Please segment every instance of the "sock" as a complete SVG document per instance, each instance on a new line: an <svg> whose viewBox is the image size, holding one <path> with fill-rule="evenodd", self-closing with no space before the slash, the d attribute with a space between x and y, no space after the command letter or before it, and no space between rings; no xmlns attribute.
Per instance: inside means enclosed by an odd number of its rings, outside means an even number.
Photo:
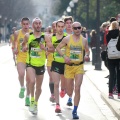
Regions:
<svg viewBox="0 0 120 120"><path fill-rule="evenodd" d="M25 89L24 85L23 87L22 85L21 88L22 90L24 88Z"/></svg>
<svg viewBox="0 0 120 120"><path fill-rule="evenodd" d="M35 100L34 97L31 97L31 101L34 101Z"/></svg>
<svg viewBox="0 0 120 120"><path fill-rule="evenodd" d="M73 113L76 113L77 111L78 106L74 106Z"/></svg>
<svg viewBox="0 0 120 120"><path fill-rule="evenodd" d="M72 101L72 97L69 97L68 101Z"/></svg>
<svg viewBox="0 0 120 120"><path fill-rule="evenodd" d="M50 81L49 86L51 94L54 94L54 84L55 83L51 82Z"/></svg>
<svg viewBox="0 0 120 120"><path fill-rule="evenodd" d="M29 98L29 95L26 95L26 98Z"/></svg>
<svg viewBox="0 0 120 120"><path fill-rule="evenodd" d="M56 103L56 105L61 105L58 103Z"/></svg>

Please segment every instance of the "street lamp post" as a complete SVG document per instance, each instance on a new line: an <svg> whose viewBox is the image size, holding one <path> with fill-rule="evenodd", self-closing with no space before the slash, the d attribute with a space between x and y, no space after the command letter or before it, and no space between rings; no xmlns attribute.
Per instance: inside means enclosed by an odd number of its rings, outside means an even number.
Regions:
<svg viewBox="0 0 120 120"><path fill-rule="evenodd" d="M96 52L96 57L95 70L101 70L101 64L100 51L100 27L99 29L100 25L100 0L97 0L97 12L96 10L97 14L96 20L97 22L97 39Z"/></svg>
<svg viewBox="0 0 120 120"><path fill-rule="evenodd" d="M74 18L76 21L76 17L77 5L78 0L72 0L74 4L74 9L75 7L74 12Z"/></svg>
<svg viewBox="0 0 120 120"><path fill-rule="evenodd" d="M71 7L69 5L66 10L69 14L71 11Z"/></svg>
<svg viewBox="0 0 120 120"><path fill-rule="evenodd" d="M70 1L69 5L72 9L71 10L71 14L73 17L73 14L74 2L72 1Z"/></svg>
<svg viewBox="0 0 120 120"><path fill-rule="evenodd" d="M87 0L86 3L86 9L87 13L86 22L86 27L89 28L89 0Z"/></svg>

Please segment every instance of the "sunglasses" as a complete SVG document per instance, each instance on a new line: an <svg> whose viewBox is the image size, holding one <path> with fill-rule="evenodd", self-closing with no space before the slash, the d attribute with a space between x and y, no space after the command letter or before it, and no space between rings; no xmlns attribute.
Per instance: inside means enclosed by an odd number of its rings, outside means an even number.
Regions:
<svg viewBox="0 0 120 120"><path fill-rule="evenodd" d="M73 27L74 30L81 29L81 26L77 27Z"/></svg>

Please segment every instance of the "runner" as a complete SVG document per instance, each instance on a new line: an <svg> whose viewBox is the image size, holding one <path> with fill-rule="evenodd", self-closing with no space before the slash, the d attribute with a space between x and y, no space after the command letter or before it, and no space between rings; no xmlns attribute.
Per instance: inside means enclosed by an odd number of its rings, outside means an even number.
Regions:
<svg viewBox="0 0 120 120"><path fill-rule="evenodd" d="M24 98L24 94L25 90L24 81L25 74L26 64L27 52L23 52L22 49L21 42L22 44L25 34L30 32L31 30L29 28L30 22L28 18L27 17L23 17L25 18L22 18L21 23L22 28L19 30L15 31L14 36L14 53L16 54L17 68L18 73L18 77L20 84L21 88L20 89L19 98ZM30 91L29 93L28 83L29 85L27 75L26 76L26 81L27 85L26 83L27 90L27 94L25 100L25 105L28 106L30 105L29 96Z"/></svg>
<svg viewBox="0 0 120 120"><path fill-rule="evenodd" d="M56 22L58 21L54 21L52 24L52 33L55 34L56 34Z"/></svg>
<svg viewBox="0 0 120 120"><path fill-rule="evenodd" d="M64 18L65 26L65 30L68 36L69 35L73 33L72 27L73 21L73 17L71 16L67 16ZM67 104L68 106L72 106L73 105L72 102L72 94L71 94L68 99ZM62 82L64 84L60 85L64 87L65 86L66 86L66 80ZM60 94L60 96L64 96L64 92L61 91ZM61 88L62 88L63 87L61 87Z"/></svg>
<svg viewBox="0 0 120 120"><path fill-rule="evenodd" d="M31 101L29 109L30 112L34 114L37 114L38 110L38 100L40 96L41 92L41 88L43 80L45 69L46 52L47 51L51 52L55 50L54 49L50 40L48 36L45 34L41 32L42 23L41 19L37 17L38 18L34 18L32 23L33 31L34 29L33 33L27 34L26 33L25 38L22 44L23 48L23 51L26 51L27 47L26 48L26 44L28 44L27 59L26 64L27 62L27 72L29 79L29 83L30 81L29 87L31 95ZM36 89L34 89L34 88L36 84ZM35 93L35 98L34 96ZM46 46L48 47L45 47Z"/></svg>
<svg viewBox="0 0 120 120"><path fill-rule="evenodd" d="M51 70L51 66L53 59L53 53L51 53L47 52L47 69L49 77L49 86L51 94L50 99L50 101L54 103L55 102L54 89L54 83L52 77L51 71L49 70ZM52 24L52 34L48 34L51 36L56 33L56 22L58 21L54 21Z"/></svg>
<svg viewBox="0 0 120 120"><path fill-rule="evenodd" d="M53 54L53 56L54 60L53 60L51 68L53 78L52 76L52 78L54 82L54 92L56 104L55 112L58 113L62 112L61 111L59 100L59 83L61 78L62 82L64 80L65 82L64 73L64 63L65 65L64 61L63 57L62 57L55 51ZM54 46L55 49L57 46L67 34L63 32L65 24L64 21L60 20L58 20L56 24L56 34L53 34L52 38L51 38L53 46ZM62 90L64 93L65 96L65 88L62 89Z"/></svg>
<svg viewBox="0 0 120 120"><path fill-rule="evenodd" d="M12 46L11 49L12 47L13 59L16 67L16 57L13 50L14 48L14 34L17 29L15 28L17 27L13 27L12 30L12 34L10 35L10 39L9 44L13 45Z"/></svg>
<svg viewBox="0 0 120 120"><path fill-rule="evenodd" d="M66 32L68 34L72 34L73 33L72 29L73 17L71 16L67 16L64 18L65 26L64 32Z"/></svg>
<svg viewBox="0 0 120 120"><path fill-rule="evenodd" d="M79 116L77 114L77 109L79 104L80 98L80 90L83 78L84 71L83 66L83 52L85 48L85 58L86 60L89 56L89 49L87 39L83 38L81 34L81 24L78 22L74 22L72 25L73 31L74 33L69 36L65 37L62 41L57 47L56 49L61 56L63 56L66 64L65 67L65 77L67 81L67 93L70 97L71 96L73 91L73 85L75 80L75 85L74 92L75 90L74 103L74 108L72 112L73 118L74 119L79 119ZM64 54L61 49L61 48L65 47L66 45L66 49Z"/></svg>

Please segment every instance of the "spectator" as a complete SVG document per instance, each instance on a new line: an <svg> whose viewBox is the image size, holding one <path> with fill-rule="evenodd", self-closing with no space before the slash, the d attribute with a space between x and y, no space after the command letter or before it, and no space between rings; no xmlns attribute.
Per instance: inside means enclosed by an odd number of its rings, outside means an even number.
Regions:
<svg viewBox="0 0 120 120"><path fill-rule="evenodd" d="M0 31L0 44L2 40L2 33Z"/></svg>
<svg viewBox="0 0 120 120"><path fill-rule="evenodd" d="M115 81L117 80L118 95L118 99L120 99L120 71L119 67L120 63L120 59L110 59L108 58L107 62L108 60L109 75L110 73L109 82L109 98L113 99L114 98L113 95L113 90ZM106 37L107 43L109 43L109 41L113 38L114 39L118 37L119 35L119 29L118 22L117 21L113 21L110 26L109 29L108 33ZM112 19L111 17L110 21L111 23L111 19Z"/></svg>
<svg viewBox="0 0 120 120"><path fill-rule="evenodd" d="M91 45L92 55L92 65L95 65L96 59L96 51L97 39L97 35L95 30L92 30L90 34L91 38L90 47Z"/></svg>
<svg viewBox="0 0 120 120"><path fill-rule="evenodd" d="M9 34L6 34L5 42L9 42L10 36Z"/></svg>
<svg viewBox="0 0 120 120"><path fill-rule="evenodd" d="M108 32L108 24L109 23L105 22L101 25L101 28L103 33L102 34L103 40L101 45L102 49L103 52L104 50L105 52L107 43L106 40L106 36Z"/></svg>

